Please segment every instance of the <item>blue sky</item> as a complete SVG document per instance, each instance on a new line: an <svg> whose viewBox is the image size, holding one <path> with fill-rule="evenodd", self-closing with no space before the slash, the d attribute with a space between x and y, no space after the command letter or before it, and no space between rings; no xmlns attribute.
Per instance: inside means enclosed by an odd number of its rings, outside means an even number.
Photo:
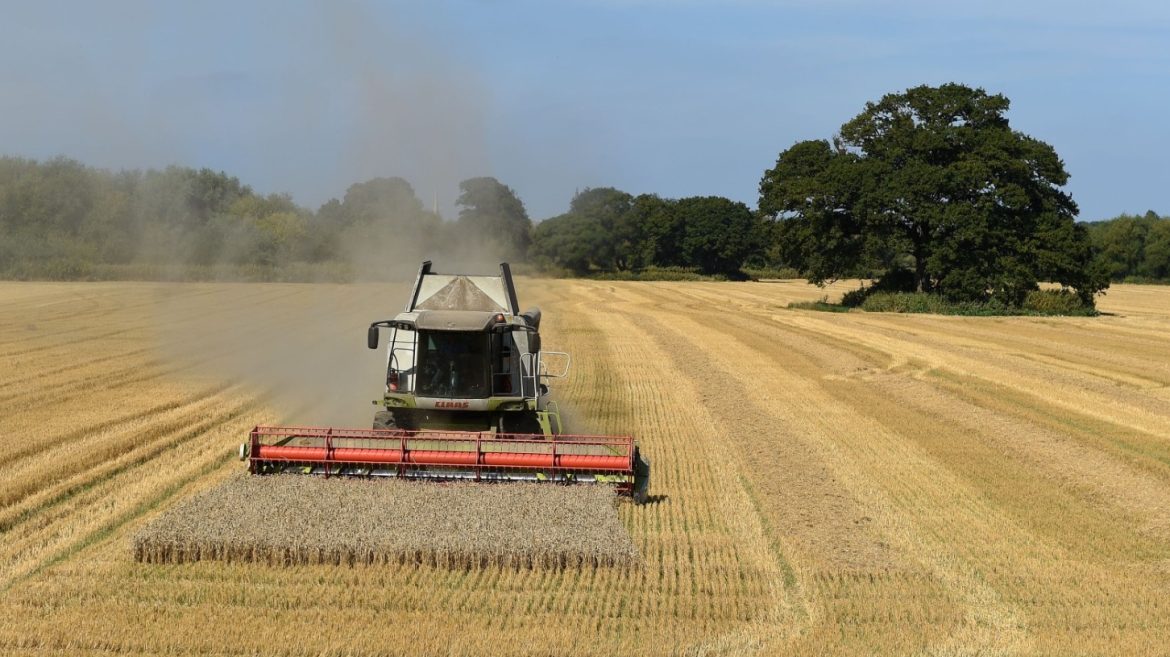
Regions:
<svg viewBox="0 0 1170 657"><path fill-rule="evenodd" d="M41 2L6 2L0 29L0 153L41 158L62 154L105 168L146 168L174 163L225 170L264 192L290 192L297 201L313 208L361 179L399 174L413 183L420 197L451 215L459 179L490 174L516 189L536 220L563 212L575 190L602 185L672 197L714 194L756 204L758 180L780 152L799 140L829 137L872 99L916 85L957 81L1010 97L1012 126L1055 146L1072 176L1068 187L1086 220L1151 209L1170 215L1170 3L1140 0L1088 3L1049 0L966 2L827 0L501 2L128 2Z"/></svg>

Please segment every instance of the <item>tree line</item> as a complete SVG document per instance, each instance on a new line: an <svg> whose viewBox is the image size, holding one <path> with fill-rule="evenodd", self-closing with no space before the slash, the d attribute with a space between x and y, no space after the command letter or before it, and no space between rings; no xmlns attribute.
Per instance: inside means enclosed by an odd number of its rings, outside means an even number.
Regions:
<svg viewBox="0 0 1170 657"><path fill-rule="evenodd" d="M1170 283L1170 216L1160 216L1152 210L1140 216L1123 214L1111 219L1086 224L1099 264L1113 281L1152 282Z"/></svg>
<svg viewBox="0 0 1170 657"><path fill-rule="evenodd" d="M954 83L917 87L870 102L831 138L800 141L784 151L760 179L758 210L751 214L726 199L663 200L653 196L632 197L616 190L589 190L574 200L568 213L536 227L533 244L535 258L579 274L660 266L696 267L701 273L732 275L746 266L794 270L818 285L842 278L867 278L873 282L846 301L858 305L874 293L913 293L934 296L953 303L1017 309L1046 282L1057 283L1079 306L1092 309L1095 296L1130 271L1155 279L1165 272L1152 264L1163 251L1160 231L1136 220L1115 221L1108 230L1076 222L1078 206L1064 188L1069 177L1054 147L1012 128L1007 117L1008 98Z"/></svg>
<svg viewBox="0 0 1170 657"><path fill-rule="evenodd" d="M411 258L408 267L417 267L417 254L440 253L461 256L466 249L486 247L506 258L524 258L532 225L513 191L492 178L473 178L460 183L459 218L449 222L424 207L409 183L402 178L378 178L349 186L343 198L330 200L315 211L297 205L288 194L262 195L227 173L177 166L145 171L107 171L61 157L46 161L0 157L0 277L45 279L165 277L190 278L216 277L271 278L287 274L300 279L324 272L328 277L351 278L353 266L365 258L373 266L384 266L389 253Z"/></svg>
<svg viewBox="0 0 1170 657"><path fill-rule="evenodd" d="M565 213L533 223L516 192L492 177L473 178L459 183L458 216L449 220L423 205L406 179L379 178L351 185L343 196L313 210L299 206L286 194L261 195L227 173L173 166L160 170L111 172L62 158L42 162L0 157L0 276L23 278L146 277L166 271L192 278L225 268L246 278L278 277L299 266L345 278L401 260L411 265L423 255L460 260L501 257L564 275L639 276L656 273L737 278L765 270L803 276L817 284L841 278L869 278L868 292L916 292L963 302L990 301L1015 307L1042 282L1056 282L1087 304L1113 280L1170 278L1170 222L1152 213L1091 224L1077 223L1077 205L1063 188L1069 177L1054 148L1009 126L1007 98L957 84L915 87L869 103L830 138L801 141L784 150L760 178L758 210L717 195L673 199L606 188L586 189L573 196Z"/></svg>
<svg viewBox="0 0 1170 657"><path fill-rule="evenodd" d="M576 275L585 275L596 272L637 272L652 268L678 268L708 275L737 276L749 256L761 252L765 239L764 223L745 204L714 196L667 199L647 194L637 196L612 188L594 188L575 194L567 213L541 221L533 230L530 255L533 262L545 269L561 269Z"/></svg>
<svg viewBox="0 0 1170 657"><path fill-rule="evenodd" d="M461 181L457 217L450 221L424 206L408 181L401 178L379 178L351 185L341 199L331 199L315 210L299 206L286 194L261 194L224 172L175 166L160 170L110 172L61 157L46 161L0 157L0 275L9 278L111 278L159 275L193 279L208 276L277 277L297 264L319 269L292 269L292 276L332 273L344 278L352 276L354 267L370 273L404 259L411 268L420 257L526 261L546 270L579 275L673 267L708 275L736 276L749 255L762 249L762 222L745 204L718 197L699 197L675 200L649 195L635 196L610 188L587 189L572 198L568 212L533 225L521 200L511 188L488 176Z"/></svg>

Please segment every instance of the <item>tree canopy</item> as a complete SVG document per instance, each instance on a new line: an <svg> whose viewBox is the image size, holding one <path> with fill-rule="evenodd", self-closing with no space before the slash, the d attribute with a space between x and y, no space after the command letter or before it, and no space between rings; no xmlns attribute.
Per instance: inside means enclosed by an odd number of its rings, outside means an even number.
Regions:
<svg viewBox="0 0 1170 657"><path fill-rule="evenodd" d="M652 267L670 267L688 269L707 275L738 275L746 257L760 248L760 232L756 217L746 205L720 197L695 197L673 200L651 195L634 196L613 188L591 188L578 193L571 202L569 212L540 222L533 231L532 258L539 264L566 269L574 273L637 271Z"/></svg>
<svg viewBox="0 0 1170 657"><path fill-rule="evenodd" d="M478 177L462 181L459 187L461 193L456 202L460 207L458 223L472 235L476 236L502 259L523 259L527 253L532 225L522 202L511 188L490 177Z"/></svg>
<svg viewBox="0 0 1170 657"><path fill-rule="evenodd" d="M406 179L384 176L356 183L315 210L299 207L288 194L260 194L227 172L172 166L160 170L107 172L62 157L42 162L0 156L0 277L37 278L189 276L217 276L224 266L237 268L225 275L264 278L283 268L335 268L339 276L386 277L413 271L419 258L442 257L472 268L491 261L510 260L577 275L688 278L702 275L734 278L764 269L786 276L795 269L817 284L845 277L877 279L859 298L875 291L919 291L955 301L990 301L1015 307L1047 280L1074 291L1085 306L1114 279L1170 280L1170 220L1152 212L1091 224L1076 223L1077 206L1064 188L1069 177L1053 147L1010 127L1008 98L958 84L916 87L869 103L830 139L800 141L782 152L759 181L759 210L720 196L663 197L653 194L634 195L612 187L587 188L573 195L566 212L533 224L517 192L492 176L461 181L454 222L426 209Z"/></svg>
<svg viewBox="0 0 1170 657"><path fill-rule="evenodd" d="M574 195L567 213L544 220L536 225L532 234L532 256L538 262L565 269L579 275L584 275L595 269L603 271L617 271L630 269L635 263L634 250L637 239L635 222L631 212L634 201L630 194L613 188L588 188Z"/></svg>
<svg viewBox="0 0 1170 657"><path fill-rule="evenodd" d="M261 195L227 173L173 166L160 170L110 172L63 158L40 162L18 158L0 158L0 276L23 278L150 277L204 278L221 276L269 279L288 269L300 280L312 265L329 278L384 277L413 271L423 257L466 257L472 243L482 247L483 234L505 235L507 244L519 248L528 240L529 224L522 205L510 189L489 178L464 182L465 225L445 221L424 207L409 183L401 178L376 178L349 186L342 198L328 201L315 212L297 205L288 194Z"/></svg>
<svg viewBox="0 0 1170 657"><path fill-rule="evenodd" d="M758 238L754 215L745 204L716 196L683 198L677 201L674 208L682 233L679 254L682 264L697 267L701 273L712 274L716 273L731 274L738 272L747 256L757 245Z"/></svg>
<svg viewBox="0 0 1170 657"><path fill-rule="evenodd" d="M1097 265L1115 281L1132 279L1148 281L1170 281L1170 216L1161 216L1151 210L1140 216L1123 214L1111 220L1091 223L1087 225L1094 248L1097 253Z"/></svg>
<svg viewBox="0 0 1170 657"><path fill-rule="evenodd" d="M1077 206L1062 188L1069 178L1053 147L1012 129L1006 116L1008 99L955 83L936 87L921 86L868 103L862 113L844 124L835 140L801 142L780 154L776 166L765 172L760 184L760 212L778 221L786 255L816 283L853 274L864 267L881 269L884 283L938 294L957 300L997 299L1016 306L1041 281L1053 281L1073 289L1086 301L1109 284L1092 263L1092 251L1085 228L1075 222Z"/></svg>

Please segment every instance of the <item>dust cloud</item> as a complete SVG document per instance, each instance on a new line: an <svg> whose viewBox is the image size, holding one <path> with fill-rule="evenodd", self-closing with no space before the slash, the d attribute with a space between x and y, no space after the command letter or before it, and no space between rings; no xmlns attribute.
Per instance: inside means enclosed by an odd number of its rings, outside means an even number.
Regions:
<svg viewBox="0 0 1170 657"><path fill-rule="evenodd" d="M239 394L255 397L275 414L273 420L282 424L369 427L374 411L371 401L381 397L385 353L366 349L365 330L370 322L391 317L401 309L407 286L392 284L184 284L161 285L154 306L167 327L156 332L157 351L178 377L196 387L234 386Z"/></svg>
<svg viewBox="0 0 1170 657"><path fill-rule="evenodd" d="M315 4L311 30L301 26L304 75L272 82L282 94L281 112L298 118L307 133L339 112L347 117L329 152L317 153L309 146L321 143L321 135L290 135L305 147L305 158L289 158L287 146L266 151L263 130L249 158L253 170L258 162L271 171L271 179L301 182L307 189L289 189L294 198L312 198L323 180L332 181L339 201L350 183L401 176L413 186L413 194L374 208L378 221L335 234L341 261L350 267L354 284L174 285L160 290L155 312L170 323L180 316L182 328L158 334L159 353L191 380L231 383L258 397L275 412L280 423L368 427L374 411L371 400L382 397L386 351L366 349L365 332L369 322L390 318L402 309L419 262L431 258L441 272L488 273L497 270L500 259L489 246L460 234L449 221L459 180L491 173L485 145L485 85L458 66L437 46L445 41L406 21L386 21L355 2Z"/></svg>
<svg viewBox="0 0 1170 657"><path fill-rule="evenodd" d="M158 354L184 379L198 386L235 385L242 394L255 396L276 414L274 420L282 424L368 428L376 409L371 402L383 396L386 362L385 335L378 350L368 350L365 333L370 322L392 318L404 309L412 283L396 282L336 284L268 283L160 284L154 305L158 326L168 326L155 332ZM487 267L446 259L435 262L438 272L486 274L498 272L498 262ZM414 260L412 275L420 263Z"/></svg>
<svg viewBox="0 0 1170 657"><path fill-rule="evenodd" d="M324 29L315 42L335 70L346 71L355 84L349 91L351 121L341 143L335 176L352 183L381 176L400 175L410 180L427 208L436 208L450 217L458 182L479 175L492 175L486 144L488 88L476 75L456 64L438 45L446 41L442 35L426 33L420 25L408 30L403 24L380 22L366 7L350 2L321 4L319 10Z"/></svg>

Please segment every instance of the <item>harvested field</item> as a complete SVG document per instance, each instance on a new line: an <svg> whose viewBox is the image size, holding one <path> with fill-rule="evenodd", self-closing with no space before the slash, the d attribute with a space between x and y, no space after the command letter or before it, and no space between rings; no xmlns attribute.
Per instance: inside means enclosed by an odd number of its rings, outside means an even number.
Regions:
<svg viewBox="0 0 1170 657"><path fill-rule="evenodd" d="M129 547L143 529L241 473L234 451L252 425L356 417L366 426L385 362L364 349L365 325L401 308L402 289L382 286L199 284L0 284L0 654L9 655L589 655L1159 655L1170 641L1170 287L1118 285L1102 298L1099 318L952 317L816 312L786 308L790 301L818 299L827 292L795 281L760 283L661 283L520 280L521 303L542 306L544 347L573 353L573 372L555 390L581 431L633 433L653 460L652 504L617 506L616 515L641 557L637 568L447 568L415 563L270 566L226 561L139 563ZM831 299L851 287L843 281L827 291Z"/></svg>
<svg viewBox="0 0 1170 657"><path fill-rule="evenodd" d="M140 531L132 540L135 559L149 563L179 563L204 560L252 562L286 566L300 564L382 565L419 564L449 568L505 567L512 568L561 568L633 566L638 554L617 515L615 494L601 486L439 484L388 480L327 479L294 475L252 476L241 474L168 510Z"/></svg>

